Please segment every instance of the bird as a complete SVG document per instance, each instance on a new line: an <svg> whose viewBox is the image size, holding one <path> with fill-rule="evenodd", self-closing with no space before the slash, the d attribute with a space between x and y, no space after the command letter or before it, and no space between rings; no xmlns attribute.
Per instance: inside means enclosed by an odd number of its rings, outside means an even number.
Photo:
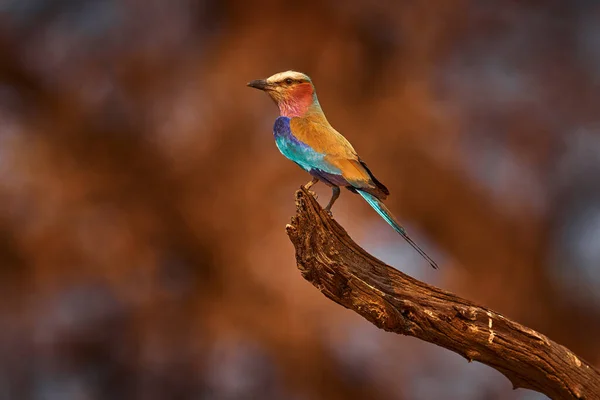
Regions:
<svg viewBox="0 0 600 400"><path fill-rule="evenodd" d="M273 129L276 146L282 154L312 176L312 180L303 186L307 191L320 180L332 188L332 196L325 209L331 216L331 208L340 195L340 188L343 187L360 196L436 270L439 266L409 237L406 231L383 202L389 194L388 188L376 178L366 164L359 156L349 141L330 125L320 105L313 82L309 76L300 72L291 70L275 74L265 79L254 80L247 83L247 86L266 92L278 107L280 116L276 118Z"/></svg>

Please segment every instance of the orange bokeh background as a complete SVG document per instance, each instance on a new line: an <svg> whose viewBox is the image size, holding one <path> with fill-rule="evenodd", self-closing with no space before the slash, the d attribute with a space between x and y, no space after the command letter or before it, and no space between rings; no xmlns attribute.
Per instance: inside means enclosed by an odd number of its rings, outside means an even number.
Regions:
<svg viewBox="0 0 600 400"><path fill-rule="evenodd" d="M514 391L502 374L430 344L380 331L357 315L330 302L300 276L284 227L295 210L292 193L311 178L277 152L270 129L278 111L266 95L245 87L246 82L292 68L311 75L330 123L348 138L375 174L392 192L387 203L413 236L442 267L434 272L358 197L345 190L333 209L335 218L370 252L407 273L489 307L550 337L600 367L600 54L600 5L587 1L406 1L374 3L360 0L287 2L283 1L72 1L6 0L0 7L0 284L0 399L540 399L544 396L522 389ZM319 184L320 201L324 205L330 190Z"/></svg>

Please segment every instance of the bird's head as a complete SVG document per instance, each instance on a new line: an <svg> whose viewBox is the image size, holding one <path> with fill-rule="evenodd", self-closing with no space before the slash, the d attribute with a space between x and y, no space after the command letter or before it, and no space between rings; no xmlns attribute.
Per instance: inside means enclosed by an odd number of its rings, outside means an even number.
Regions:
<svg viewBox="0 0 600 400"><path fill-rule="evenodd" d="M266 79L250 81L247 85L254 88L265 91L274 101L278 105L281 116L294 117L298 117L303 115L310 110L319 107L314 87L310 78L305 74L294 71L288 71L277 73Z"/></svg>

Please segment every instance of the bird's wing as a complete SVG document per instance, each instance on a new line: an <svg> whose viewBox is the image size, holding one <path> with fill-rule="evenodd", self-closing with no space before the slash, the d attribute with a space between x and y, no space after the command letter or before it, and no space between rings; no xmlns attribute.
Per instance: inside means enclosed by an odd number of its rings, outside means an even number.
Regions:
<svg viewBox="0 0 600 400"><path fill-rule="evenodd" d="M293 135L300 141L306 144L319 153L338 158L351 159L358 160L358 155L347 139L329 125L325 118L321 118L317 119L313 118L292 118L290 121L290 129Z"/></svg>
<svg viewBox="0 0 600 400"><path fill-rule="evenodd" d="M358 155L348 140L333 128L326 122L308 120L301 118L293 118L290 122L290 127L291 131L296 138L302 142L308 144L314 151L324 155L323 163L327 165L329 171L337 171L351 187L368 192L384 200L389 193L386 187L376 179L366 165L360 159Z"/></svg>
<svg viewBox="0 0 600 400"><path fill-rule="evenodd" d="M332 165L339 169L341 171L342 175L352 188L367 192L382 200L385 200L389 194L387 187L377 180L367 167L360 159L356 160L352 160L339 158L332 158L328 155L325 159Z"/></svg>

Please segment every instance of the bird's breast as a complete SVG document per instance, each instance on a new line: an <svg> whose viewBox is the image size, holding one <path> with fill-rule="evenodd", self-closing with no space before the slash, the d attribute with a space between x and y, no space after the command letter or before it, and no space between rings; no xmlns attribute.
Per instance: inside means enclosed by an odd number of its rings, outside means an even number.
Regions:
<svg viewBox="0 0 600 400"><path fill-rule="evenodd" d="M299 140L293 133L290 127L290 119L286 117L278 117L275 123L273 132L276 144L281 153L287 158L295 162L307 171L314 169L331 170L330 166L328 166L325 160L325 155L316 151L309 145Z"/></svg>

